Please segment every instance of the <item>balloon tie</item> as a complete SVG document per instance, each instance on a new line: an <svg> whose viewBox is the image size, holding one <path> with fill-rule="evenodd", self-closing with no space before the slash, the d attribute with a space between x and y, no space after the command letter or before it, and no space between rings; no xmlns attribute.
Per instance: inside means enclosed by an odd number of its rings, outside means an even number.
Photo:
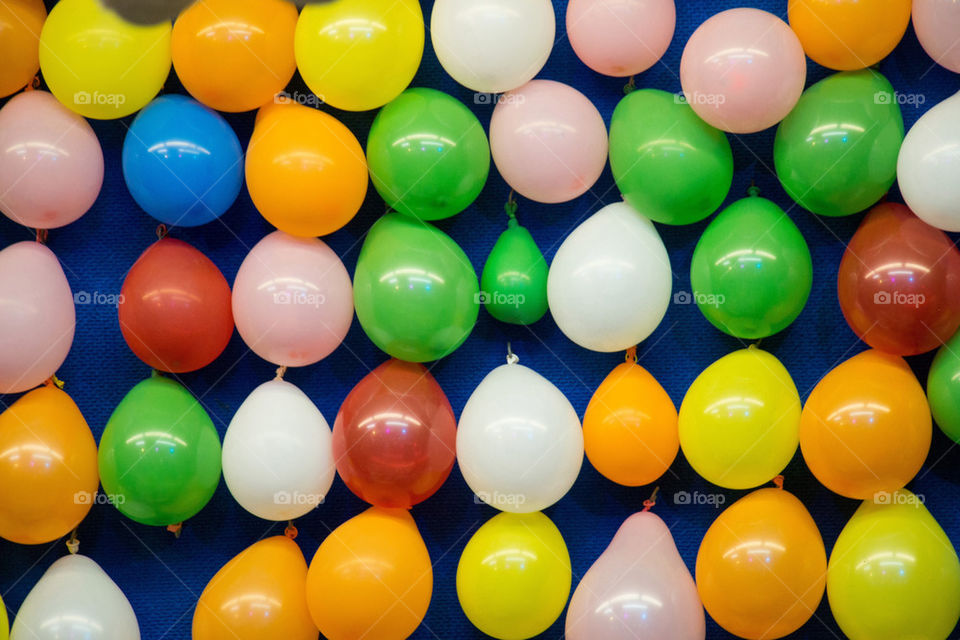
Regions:
<svg viewBox="0 0 960 640"><path fill-rule="evenodd" d="M509 218L508 223L509 228L517 226L516 213L519 205L515 199L515 194L512 189L509 194L508 199L505 205L505 211Z"/></svg>
<svg viewBox="0 0 960 640"><path fill-rule="evenodd" d="M782 490L783 489L784 481L784 476L782 475L777 475L772 481L776 487L777 488Z"/></svg>
<svg viewBox="0 0 960 640"><path fill-rule="evenodd" d="M508 340L507 345L507 355L506 360L507 364L515 364L519 361L519 357L512 352L511 344Z"/></svg>
<svg viewBox="0 0 960 640"><path fill-rule="evenodd" d="M276 375L275 380L283 380L283 376L284 376L287 370L287 366L283 365L279 367L278 367L276 371Z"/></svg>
<svg viewBox="0 0 960 640"><path fill-rule="evenodd" d="M298 534L298 530L294 524L292 520L290 520L284 530L284 535L291 540L295 540Z"/></svg>
<svg viewBox="0 0 960 640"><path fill-rule="evenodd" d="M43 244L46 244L48 237L48 229L36 229L36 242Z"/></svg>
<svg viewBox="0 0 960 640"><path fill-rule="evenodd" d="M631 76L627 84L623 88L623 94L627 95L633 92L636 88L635 76Z"/></svg>
<svg viewBox="0 0 960 640"><path fill-rule="evenodd" d="M636 351L636 346L630 346L626 351L625 358L625 362L637 363L638 359Z"/></svg>
<svg viewBox="0 0 960 640"><path fill-rule="evenodd" d="M659 490L659 486L656 486L650 497L643 502L643 507L642 512L648 512L656 503L656 498L658 494Z"/></svg>
<svg viewBox="0 0 960 640"><path fill-rule="evenodd" d="M33 77L31 81L24 89L25 92L34 90L40 88L41 84L39 73Z"/></svg>
<svg viewBox="0 0 960 640"><path fill-rule="evenodd" d="M60 389L63 389L64 385L64 382L58 378L57 378L55 374L46 380L44 384L47 386L55 386Z"/></svg>
<svg viewBox="0 0 960 640"><path fill-rule="evenodd" d="M69 538L65 543L69 553L73 555L77 554L79 550L78 528L74 528Z"/></svg>
<svg viewBox="0 0 960 640"><path fill-rule="evenodd" d="M758 197L761 192L760 188L753 183L748 187L747 192L749 197Z"/></svg>
<svg viewBox="0 0 960 640"><path fill-rule="evenodd" d="M156 231L156 235L159 241L160 240L166 237L168 233L168 227L162 223L157 226Z"/></svg>
<svg viewBox="0 0 960 640"><path fill-rule="evenodd" d="M181 535L183 527L183 523L182 522L173 524L166 526L167 531L173 533L175 538L179 539Z"/></svg>

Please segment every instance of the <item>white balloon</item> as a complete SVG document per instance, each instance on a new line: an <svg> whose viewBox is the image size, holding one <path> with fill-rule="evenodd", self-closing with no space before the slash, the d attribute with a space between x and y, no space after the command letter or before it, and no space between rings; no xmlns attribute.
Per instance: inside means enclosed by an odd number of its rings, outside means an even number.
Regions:
<svg viewBox="0 0 960 640"><path fill-rule="evenodd" d="M95 561L83 555L75 554L63 557L54 562L29 593L18 612L10 636L11 640L139 640L140 633L136 616L128 600L120 589Z"/></svg>
<svg viewBox="0 0 960 640"><path fill-rule="evenodd" d="M457 430L457 459L463 476L476 495L495 508L514 513L527 513L542 510L560 500L574 484L582 464L584 450L582 429L577 413L560 390L537 372L514 362L496 368L485 377L471 395L462 413Z"/></svg>
<svg viewBox="0 0 960 640"><path fill-rule="evenodd" d="M548 60L554 41L556 21L551 0L436 0L432 11L430 27L432 43L441 65L454 80L477 92L498 93L517 88L534 78Z"/></svg>
<svg viewBox="0 0 960 640"><path fill-rule="evenodd" d="M897 174L901 193L907 205L921 219L934 227L953 232L960 231L960 92L931 108L915 123L906 136L899 153Z"/></svg>
<svg viewBox="0 0 960 640"><path fill-rule="evenodd" d="M646 339L660 324L669 305L672 286L672 273L668 254L652 222L623 201L608 205L583 222L564 240L550 266L547 286L549 307L554 320L566 336L584 348L602 352L612 352L626 349Z"/></svg>
<svg viewBox="0 0 960 640"><path fill-rule="evenodd" d="M254 515L268 520L283 521L301 517L323 502L335 475L331 430L324 417L307 395L291 383L275 378L259 386L245 399L229 424L223 443L222 464L225 481L230 492L242 507Z"/></svg>

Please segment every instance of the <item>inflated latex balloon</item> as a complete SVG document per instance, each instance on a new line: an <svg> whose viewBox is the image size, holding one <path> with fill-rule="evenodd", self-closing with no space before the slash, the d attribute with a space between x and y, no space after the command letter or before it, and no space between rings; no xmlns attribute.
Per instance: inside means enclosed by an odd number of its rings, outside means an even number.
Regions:
<svg viewBox="0 0 960 640"><path fill-rule="evenodd" d="M548 311L547 291L548 266L542 253L528 230L517 222L512 212L508 222L508 228L500 234L485 262L480 281L482 300L488 312L496 319L511 324L530 325L541 319Z"/></svg>
<svg viewBox="0 0 960 640"><path fill-rule="evenodd" d="M824 376L810 394L803 409L800 426L800 446L808 468L829 489L848 498L871 499L879 492L892 492L904 486L916 475L927 456L931 441L931 415L922 388L909 366L902 358L870 349L846 360Z"/></svg>
<svg viewBox="0 0 960 640"><path fill-rule="evenodd" d="M645 369L637 364L635 358L628 355L627 360L612 370L592 396L583 419L583 431L585 452L590 462L602 475L616 483L628 486L639 486L651 483L664 474L672 463L679 449L677 411L669 396L657 380Z"/></svg>
<svg viewBox="0 0 960 640"><path fill-rule="evenodd" d="M258 119L247 150L245 169L246 182L253 203L266 220L279 229L296 236L310 237L330 234L344 226L356 215L365 197L368 179L366 161L360 144L347 127L327 113L295 103L274 105Z"/></svg>
<svg viewBox="0 0 960 640"><path fill-rule="evenodd" d="M484 633L500 640L525 640L546 631L561 614L570 593L572 574L568 550L560 532L550 519L541 512L520 514L502 513L495 516L481 526L468 541L459 560L456 577L457 594L461 607L470 621Z"/></svg>
<svg viewBox="0 0 960 640"><path fill-rule="evenodd" d="M284 0L201 0L193 4L180 14L173 26L171 45L173 66L184 87L194 98L214 109L230 112L249 111L269 102L287 86L295 71L294 36L298 15L295 5Z"/></svg>
<svg viewBox="0 0 960 640"><path fill-rule="evenodd" d="M104 5L116 13L125 20L135 24L151 25L162 22L168 22L176 19L181 10L186 9L194 0L98 0Z"/></svg>
<svg viewBox="0 0 960 640"><path fill-rule="evenodd" d="M421 62L425 37L422 11L418 0L339 0L335 2L312 4L304 8L296 25L295 52L298 69L309 88L326 103L336 108L351 111L364 111L380 107L397 97L411 82Z"/></svg>
<svg viewBox="0 0 960 640"><path fill-rule="evenodd" d="M731 147L724 133L705 123L685 101L678 100L676 95L655 89L644 89L631 92L619 102L613 113L610 128L610 165L618 188L627 202L654 221L666 224L690 224L709 216L721 205L729 192L733 176L733 159Z"/></svg>
<svg viewBox="0 0 960 640"><path fill-rule="evenodd" d="M410 636L421 623L431 600L433 585L433 573L430 557L415 522L407 511L372 507L337 527L322 543L311 561L306 582L308 606L314 622L324 636L330 640L351 640L357 638L376 640L402 640Z"/></svg>
<svg viewBox="0 0 960 640"><path fill-rule="evenodd" d="M575 590L566 615L565 638L570 640L704 640L706 636L704 612L694 581L679 553L670 530L661 518L647 510L631 516L621 525L611 543L585 574Z"/></svg>
<svg viewBox="0 0 960 640"><path fill-rule="evenodd" d="M583 222L563 241L550 266L547 289L550 312L558 326L568 338L583 347L594 351L609 352L624 350L645 340L659 325L669 305L672 286L672 274L669 257L661 239L652 223L627 203L620 202L606 206Z"/></svg>
<svg viewBox="0 0 960 640"><path fill-rule="evenodd" d="M572 0L567 4L566 17L566 32L575 53L586 65L598 72L609 76L624 77L641 73L654 65L665 53L673 37L676 21L676 9L674 0Z"/></svg>
<svg viewBox="0 0 960 640"><path fill-rule="evenodd" d="M446 395L429 371L422 365L391 359L367 374L348 394L337 415L333 429L333 454L338 472L346 485L360 498L377 506L407 509L433 495L448 478L456 458L456 420Z"/></svg>
<svg viewBox="0 0 960 640"><path fill-rule="evenodd" d="M17 613L10 636L11 640L61 640L65 638L81 638L88 640L140 640L140 631L135 613L123 592L94 560L78 553L57 559L47 570L29 593Z"/></svg>
<svg viewBox="0 0 960 640"><path fill-rule="evenodd" d="M0 494L0 537L21 544L37 544L50 542L70 533L89 512L98 487L96 444L86 421L69 395L52 383L25 394L0 415L0 483L11 489Z"/></svg>
<svg viewBox="0 0 960 640"><path fill-rule="evenodd" d="M813 616L824 594L826 578L827 559L822 537L810 513L794 495L780 488L767 488L752 492L723 511L706 532L698 552L696 563L696 580L699 593L707 612L725 631L750 640L781 638L797 630Z"/></svg>
<svg viewBox="0 0 960 640"><path fill-rule="evenodd" d="M234 283L232 303L237 330L244 341L257 355L275 364L283 366L306 366L320 361L331 353L341 344L349 329L353 315L353 296L349 274L336 253L317 238L300 238L278 231L266 236L252 248L241 265Z"/></svg>
<svg viewBox="0 0 960 640"><path fill-rule="evenodd" d="M933 226L951 232L960 231L960 183L955 178L960 168L960 92L925 112L907 134L900 150L897 169L898 183L904 200L920 219Z"/></svg>
<svg viewBox="0 0 960 640"><path fill-rule="evenodd" d="M434 3L430 24L432 44L442 67L454 80L473 91L491 93L498 93L517 88L531 80L544 66L552 50L557 23L551 0L438 0Z"/></svg>
<svg viewBox="0 0 960 640"><path fill-rule="evenodd" d="M9 0L0 5L0 59L4 60L4 64L0 71L0 97L11 95L32 82L39 69L39 49L37 37L47 16L47 12L43 0Z"/></svg>
<svg viewBox="0 0 960 640"><path fill-rule="evenodd" d="M56 256L44 244L25 240L0 250L0 360L0 393L18 393L35 387L51 377L65 360L73 341L76 317L73 297L65 275Z"/></svg>
<svg viewBox="0 0 960 640"><path fill-rule="evenodd" d="M912 18L914 29L922 47L933 60L950 71L960 74L960 47L956 47L957 35L960 31L960 4L952 0L912 0Z"/></svg>
<svg viewBox="0 0 960 640"><path fill-rule="evenodd" d="M800 231L785 212L774 202L758 196L759 190L751 189L751 196L734 202L715 218L705 230L695 248L691 264L691 285L699 309L714 326L731 336L751 340L762 338L779 332L791 324L804 308L812 288L812 263L809 249Z"/></svg>
<svg viewBox="0 0 960 640"><path fill-rule="evenodd" d="M923 503L923 498L903 489L891 494L885 494L872 501L864 501L841 532L832 550L827 577L827 592L832 614L843 633L852 640L891 640L908 637L945 639L952 636L960 614L960 563L951 541Z"/></svg>
<svg viewBox="0 0 960 640"><path fill-rule="evenodd" d="M131 24L105 7L97 0L61 0L53 7L40 35L40 66L46 84L61 103L85 117L99 119L117 119L138 111L157 95L167 78L171 65L170 35L172 26L168 22L147 26Z"/></svg>
<svg viewBox="0 0 960 640"><path fill-rule="evenodd" d="M449 217L458 213L474 202L486 183L490 165L490 149L484 129L475 115L460 101L442 92L428 88L413 88L407 90L380 110L371 127L366 146L367 161L374 186L389 207L424 220L435 220Z"/></svg>
<svg viewBox="0 0 960 640"><path fill-rule="evenodd" d="M911 0L884 0L876 2L862 2L858 0L788 0L788 18L791 27L798 37L806 54L815 62L830 69L843 70L863 69L879 62L893 51L904 35L910 20L911 10Z"/></svg>
<svg viewBox="0 0 960 640"><path fill-rule="evenodd" d="M956 442L960 442L960 331L939 349L931 365L927 379L927 397L934 421L946 435Z"/></svg>
<svg viewBox="0 0 960 640"><path fill-rule="evenodd" d="M154 218L165 224L190 227L207 223L221 216L235 202L243 183L243 151L234 130L221 116L188 97L176 95L158 97L140 112L127 132L123 143L122 162L125 183L137 204Z"/></svg>
<svg viewBox="0 0 960 640"><path fill-rule="evenodd" d="M244 509L261 518L277 521L291 520L305 515L322 503L329 491L335 474L330 427L321 413L307 395L294 385L281 379L275 379L260 385L249 394L231 420L223 440L222 462L224 479L231 494Z"/></svg>
<svg viewBox="0 0 960 640"><path fill-rule="evenodd" d="M680 78L686 99L700 117L717 128L734 133L753 133L770 127L783 119L795 105L803 92L806 75L806 59L800 42L789 26L774 14L754 8L737 8L724 11L711 17L696 30L687 42L681 59Z"/></svg>
<svg viewBox="0 0 960 640"><path fill-rule="evenodd" d="M173 380L155 373L132 388L113 412L102 434L99 447L99 470L103 487L111 502L126 516L142 524L160 526L178 524L199 512L212 497L220 478L221 464L221 448L218 434L208 414L188 390Z"/></svg>
<svg viewBox="0 0 960 640"><path fill-rule="evenodd" d="M83 118L60 104L52 94L37 89L19 94L8 101L0 111L0 211L9 218L25 226L46 229L64 226L76 220L89 210L99 195L104 175L104 161L101 146L92 128ZM5 5L0 5L1 16Z"/></svg>
<svg viewBox="0 0 960 640"><path fill-rule="evenodd" d="M838 294L841 310L850 327L867 344L882 351L899 355L915 355L935 349L952 336L960 325L960 298L953 293L960 284L960 253L946 234L921 221L904 205L893 203L883 203L873 208L863 220L847 247L839 267Z"/></svg>
<svg viewBox="0 0 960 640"><path fill-rule="evenodd" d="M596 182L605 167L608 151L607 131L602 116L590 100L580 92L568 85L550 80L534 80L501 96L493 112L490 123L490 143L493 160L500 174L512 189L521 195L537 202L548 203L566 202L587 192Z"/></svg>
<svg viewBox="0 0 960 640"><path fill-rule="evenodd" d="M455 241L434 226L397 213L390 213L381 218L370 228L360 252L354 277L354 299L357 315L363 330L375 345L393 357L412 362L425 362L439 359L453 352L466 340L475 325L479 312L479 283L469 259Z"/></svg>
<svg viewBox="0 0 960 640"><path fill-rule="evenodd" d="M584 450L582 429L576 411L560 390L537 372L517 363L516 357L511 355L507 364L497 367L484 378L470 396L462 412L457 431L456 449L459 466L468 485L479 498L502 511L526 513L542 510L560 500L574 484L582 464Z"/></svg>
<svg viewBox="0 0 960 640"><path fill-rule="evenodd" d="M784 469L796 452L801 409L797 389L788 371L775 356L752 345L720 358L701 373L690 386L683 400L679 414L679 440L685 456L695 471L709 481L724 488L743 489L755 487L771 480Z"/></svg>
<svg viewBox="0 0 960 640"><path fill-rule="evenodd" d="M796 106L778 127L774 148L774 156L777 175L788 194L801 206L819 215L842 216L859 212L873 205L888 191L896 177L897 159L904 136L903 119L897 97L889 81L879 72L871 69L834 74L815 84L804 92Z"/></svg>
<svg viewBox="0 0 960 640"><path fill-rule="evenodd" d="M9 634L10 626L6 610L6 606L1 597L0 599L0 640L9 640Z"/></svg>
<svg viewBox="0 0 960 640"><path fill-rule="evenodd" d="M300 549L293 540L285 536L273 536L256 542L229 561L212 577L199 598L192 622L192 640L260 640L267 638L290 640L318 640L318 631L309 615L305 592L307 565Z"/></svg>
<svg viewBox="0 0 960 640"><path fill-rule="evenodd" d="M234 326L231 308L231 291L226 279L212 261L191 245L166 236L148 247L127 273L119 296L118 315L121 332L130 349L150 367L158 370L177 373L193 371L209 364L223 352L232 336Z"/></svg>

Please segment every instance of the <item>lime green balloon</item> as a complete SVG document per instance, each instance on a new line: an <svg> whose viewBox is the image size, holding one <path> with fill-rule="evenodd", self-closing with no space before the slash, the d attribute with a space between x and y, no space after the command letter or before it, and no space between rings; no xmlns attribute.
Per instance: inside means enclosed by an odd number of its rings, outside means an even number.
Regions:
<svg viewBox="0 0 960 640"><path fill-rule="evenodd" d="M354 278L354 300L358 318L365 333L381 350L398 359L414 362L433 361L450 354L466 340L477 320L480 300L478 280L474 269L464 252L451 238L432 225L397 213L384 215L372 226L361 249Z"/></svg>
<svg viewBox="0 0 960 640"><path fill-rule="evenodd" d="M895 180L899 150L904 138L904 126L901 111L892 86L882 74L869 69L859 71L836 73L815 84L804 92L796 106L777 128L774 147L775 168L782 185L793 200L811 212L828 216L846 216L865 210L882 198Z"/></svg>
<svg viewBox="0 0 960 640"><path fill-rule="evenodd" d="M615 181L625 200L644 215L657 222L676 225L690 224L706 218L720 206L728 194L733 179L733 155L725 134L702 121L689 105L677 95L654 89L643 89L631 92L620 101L613 113L610 129L610 163Z"/></svg>
<svg viewBox="0 0 960 640"><path fill-rule="evenodd" d="M772 201L752 195L731 204L712 221L703 233L694 250L691 266L692 298L706 318L716 327L727 334L744 339L757 339L777 333L788 326L802 311L810 294L812 283L812 262L808 247L801 233L785 212Z"/></svg>
<svg viewBox="0 0 960 640"><path fill-rule="evenodd" d="M371 127L366 150L369 170L375 188L389 206L400 212L427 220L447 218L460 212L476 199L486 182L490 165L490 149L484 129L475 115L458 100L442 92L427 88L415 88L407 90L380 110Z"/></svg>
<svg viewBox="0 0 960 640"><path fill-rule="evenodd" d="M486 308L493 317L503 322L522 325L533 324L542 318L548 309L547 292L548 267L543 255L528 230L511 217L507 228L499 237L488 257L481 276L482 299Z"/></svg>
<svg viewBox="0 0 960 640"><path fill-rule="evenodd" d="M851 640L947 639L960 618L960 562L948 537L917 496L904 489L891 494L881 493L872 500L864 501L844 528L833 548L828 566L827 591L831 610L841 630Z"/></svg>
<svg viewBox="0 0 960 640"><path fill-rule="evenodd" d="M960 444L960 332L957 333L939 349L931 365L927 380L927 396L934 421L947 436Z"/></svg>
<svg viewBox="0 0 960 640"><path fill-rule="evenodd" d="M207 504L215 492L221 474L221 448L218 434L208 414L188 390L173 380L156 374L135 386L123 399L114 411L106 425L99 446L99 471L104 490L116 507L126 516L142 524L160 526L179 523L193 516Z"/></svg>

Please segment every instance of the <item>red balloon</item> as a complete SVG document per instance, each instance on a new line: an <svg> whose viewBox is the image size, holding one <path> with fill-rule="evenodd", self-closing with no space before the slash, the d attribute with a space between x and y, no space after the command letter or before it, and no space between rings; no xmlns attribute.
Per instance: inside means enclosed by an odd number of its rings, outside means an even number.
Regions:
<svg viewBox="0 0 960 640"><path fill-rule="evenodd" d="M935 349L952 336L960 326L960 253L945 233L921 221L904 204L884 203L873 208L865 217L848 246L840 264L838 282L838 296L843 315L854 332L871 347L896 355L915 355Z"/></svg>
<svg viewBox="0 0 960 640"><path fill-rule="evenodd" d="M122 287L118 308L119 322L123 336L131 350L151 368L174 373L189 372L206 366L222 353L230 339L234 326L231 305L231 290L223 275L213 262L190 244L171 238L163 238L152 245L141 255L129 271Z"/></svg>
<svg viewBox="0 0 960 640"><path fill-rule="evenodd" d="M456 420L448 399L435 379L422 365L391 359L368 374L350 392L340 408L333 429L333 454L337 470L347 486L360 498L376 506L391 508L409 508L433 495L449 476L455 460Z"/></svg>

